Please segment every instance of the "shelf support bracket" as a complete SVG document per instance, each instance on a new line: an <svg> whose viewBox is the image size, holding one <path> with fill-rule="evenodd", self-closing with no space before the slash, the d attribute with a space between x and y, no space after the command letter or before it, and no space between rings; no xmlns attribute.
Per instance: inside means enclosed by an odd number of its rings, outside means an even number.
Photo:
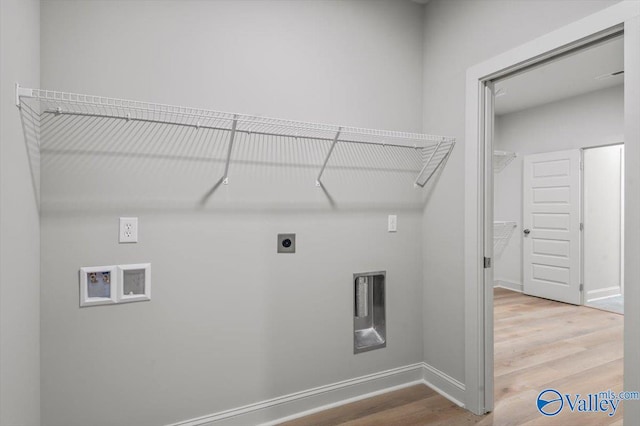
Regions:
<svg viewBox="0 0 640 426"><path fill-rule="evenodd" d="M234 115L229 141L223 178L223 184L228 185L229 180L228 179L228 174L230 162L231 155L235 137L237 125L238 117L237 115Z"/></svg>
<svg viewBox="0 0 640 426"><path fill-rule="evenodd" d="M435 154L438 150L444 140L443 138L436 146L436 147L427 160L424 165L414 183L416 185L422 187L424 187L428 181L431 177L431 175L425 180L424 184L420 184L419 182L421 177L429 165ZM437 168L438 168L439 164L434 170L434 173Z"/></svg>
<svg viewBox="0 0 640 426"><path fill-rule="evenodd" d="M337 132L333 139L332 144L328 152L321 169L316 179L316 184L315 182L316 187L320 187L321 185L321 178L334 149L338 141L342 128L343 127L339 127Z"/></svg>
<svg viewBox="0 0 640 426"><path fill-rule="evenodd" d="M33 97L33 90L28 88L21 87L18 82L15 85L15 103L17 108L20 109L21 107L21 103L20 98L23 97Z"/></svg>

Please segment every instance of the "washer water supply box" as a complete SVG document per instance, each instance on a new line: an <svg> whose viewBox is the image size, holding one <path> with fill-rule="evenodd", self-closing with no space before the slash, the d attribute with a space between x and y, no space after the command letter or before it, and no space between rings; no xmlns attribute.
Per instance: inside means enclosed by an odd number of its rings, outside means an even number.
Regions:
<svg viewBox="0 0 640 426"><path fill-rule="evenodd" d="M116 265L110 266L84 267L80 268L80 307L143 301L151 300L151 266L148 262L143 264Z"/></svg>

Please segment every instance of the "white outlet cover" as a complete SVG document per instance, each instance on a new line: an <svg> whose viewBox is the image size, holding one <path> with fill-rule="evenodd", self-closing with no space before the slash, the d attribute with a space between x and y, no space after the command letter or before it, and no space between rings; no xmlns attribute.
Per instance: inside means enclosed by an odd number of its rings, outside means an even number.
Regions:
<svg viewBox="0 0 640 426"><path fill-rule="evenodd" d="M119 243L138 243L138 217L120 217L119 236Z"/></svg>
<svg viewBox="0 0 640 426"><path fill-rule="evenodd" d="M397 232L397 215L389 215L388 218L388 232Z"/></svg>

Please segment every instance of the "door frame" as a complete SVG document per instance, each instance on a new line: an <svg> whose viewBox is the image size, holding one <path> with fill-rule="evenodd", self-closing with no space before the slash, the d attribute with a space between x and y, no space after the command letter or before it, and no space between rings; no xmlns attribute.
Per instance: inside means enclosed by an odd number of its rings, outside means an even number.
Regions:
<svg viewBox="0 0 640 426"><path fill-rule="evenodd" d="M485 268L486 258L492 259L492 222L493 218L492 187L487 184L492 182L492 121L494 114L490 83L496 79L520 72L545 62L559 55L585 46L617 33L624 31L625 155L625 217L640 217L640 96L640 26L640 1L623 1L472 67L467 70L466 80L465 139L465 238L464 245L465 279L465 407L476 414L483 414L493 410L493 288L491 267ZM640 223L628 221L625 225L625 301L624 382L625 390L640 390L640 365L630 361L640 359L640 302L640 263L633 259L640 259ZM640 401L625 403L625 415L631 418L640 418Z"/></svg>

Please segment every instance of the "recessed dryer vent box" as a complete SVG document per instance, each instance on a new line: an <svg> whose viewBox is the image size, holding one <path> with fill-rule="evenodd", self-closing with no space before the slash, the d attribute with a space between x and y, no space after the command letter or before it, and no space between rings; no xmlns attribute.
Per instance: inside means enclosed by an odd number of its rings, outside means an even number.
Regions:
<svg viewBox="0 0 640 426"><path fill-rule="evenodd" d="M117 302L118 275L116 266L101 266L97 267L84 267L80 269L80 307L100 305L113 304Z"/></svg>
<svg viewBox="0 0 640 426"><path fill-rule="evenodd" d="M385 291L386 271L359 273L353 275L354 313L354 354L386 347L386 317L385 308L386 302Z"/></svg>
<svg viewBox="0 0 640 426"><path fill-rule="evenodd" d="M118 302L121 303L143 301L151 300L151 273L150 269L151 265L148 263L142 264L120 265L118 267L120 284L118 294Z"/></svg>

